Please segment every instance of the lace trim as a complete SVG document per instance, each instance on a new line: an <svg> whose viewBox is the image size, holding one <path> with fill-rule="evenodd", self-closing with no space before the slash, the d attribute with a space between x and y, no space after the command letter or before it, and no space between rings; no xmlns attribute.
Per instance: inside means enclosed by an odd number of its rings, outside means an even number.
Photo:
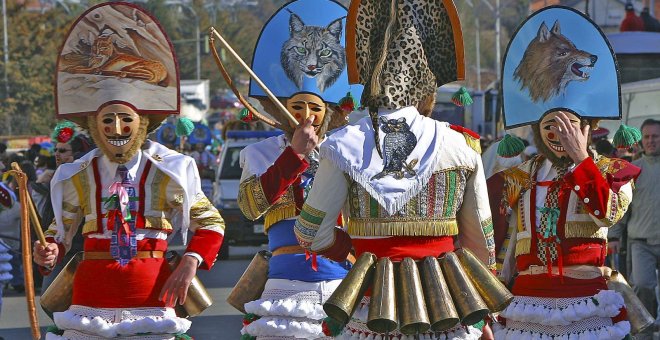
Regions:
<svg viewBox="0 0 660 340"><path fill-rule="evenodd" d="M67 311L54 313L54 322L59 329L66 330L74 330L97 336L109 338L120 336L129 336L144 333L167 334L175 334L184 333L190 328L191 324L189 320L177 317L173 309L167 308L122 309L100 308L94 308L77 305L72 305Z"/></svg>
<svg viewBox="0 0 660 340"><path fill-rule="evenodd" d="M595 295L581 298L545 298L521 296L515 297L513 301L500 315L508 320L539 324L549 326L565 326L570 325L575 322L594 317L611 318L617 316L624 305L623 297L617 292L610 290L604 290Z"/></svg>

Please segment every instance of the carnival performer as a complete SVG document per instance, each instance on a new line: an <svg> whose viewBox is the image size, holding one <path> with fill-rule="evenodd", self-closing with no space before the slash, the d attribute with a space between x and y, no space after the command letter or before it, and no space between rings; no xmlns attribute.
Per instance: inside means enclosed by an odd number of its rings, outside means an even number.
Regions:
<svg viewBox="0 0 660 340"><path fill-rule="evenodd" d="M157 128L167 115L178 113L180 101L178 93L179 77L172 46L156 19L134 4L110 2L91 8L80 17L70 30L58 58L56 82L57 118L70 120L87 129L98 147L74 162L60 165L52 179L51 194L55 220L46 233L48 244L34 243L34 260L46 272L60 260L69 249L76 232L84 235L84 255L75 273L71 305L66 311L53 313L57 330L47 333L46 339L177 339L183 339L192 322L176 315L173 306L185 301L188 287L198 268L211 269L223 238L224 221L202 192L197 168L192 159L146 139L146 135ZM193 233L185 253L177 267L171 270L164 254L168 246L167 237L179 226L185 244L189 230Z"/></svg>
<svg viewBox="0 0 660 340"><path fill-rule="evenodd" d="M269 262L268 280L261 298L245 304L246 318L241 334L262 339L327 339L322 328L322 321L326 316L322 306L347 273L346 256L332 260L323 256L309 255L298 244L292 228L313 182L318 165L318 145L324 141L327 131L337 127L338 122L346 123L345 114L337 104L343 99L351 104L353 100L344 98L348 92L359 95L362 85L349 88L345 64L344 40L346 9L337 2L330 0L298 0L287 4L274 14L263 29L256 46L252 66L255 72L281 101L298 122L296 127L265 96L263 90L253 83L250 88L250 96L259 99L268 113L276 119L286 133L248 146L240 153L242 173L238 202L243 213L252 220L264 217L272 257ZM281 51L278 55L272 51L277 47ZM335 214L333 226L339 223Z"/></svg>
<svg viewBox="0 0 660 340"><path fill-rule="evenodd" d="M624 339L632 329L626 317L624 301L620 293L608 289L606 279L611 271L603 266L607 251L607 229L622 217L632 199L632 185L639 172L638 168L622 160L596 156L589 150L590 134L598 119L620 119L620 91L615 59L610 46L597 26L581 13L571 8L557 6L545 8L533 14L521 25L511 41L504 60L502 85L505 124L507 128L531 124L539 154L528 161L494 175L488 182L494 216L498 256L498 271L503 281L512 283L513 302L500 314L505 323L495 333L495 339Z"/></svg>
<svg viewBox="0 0 660 340"><path fill-rule="evenodd" d="M494 247L486 187L479 151L479 137L471 131L426 117L433 109L437 86L463 78L464 72L462 38L456 9L451 2L362 0L353 2L349 10L347 26L347 61L350 82L365 84L360 104L369 110L369 116L330 135L321 146L320 165L311 191L295 224L295 232L301 247L334 260L344 259L353 246L357 257L366 252L398 262L405 258L420 260L427 256L438 257L459 247L468 247L491 269L495 268ZM340 337L345 339L385 338L366 327L369 297L365 297ZM416 334L423 339L453 338L476 339L482 335L481 329L458 325L444 332ZM347 231L335 227L336 217L341 211L348 221ZM412 339L396 330L388 334L393 339Z"/></svg>

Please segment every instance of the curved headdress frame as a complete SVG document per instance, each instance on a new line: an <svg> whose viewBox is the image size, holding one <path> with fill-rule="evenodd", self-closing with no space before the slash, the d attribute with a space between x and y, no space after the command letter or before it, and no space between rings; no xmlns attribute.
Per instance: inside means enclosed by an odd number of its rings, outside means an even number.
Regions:
<svg viewBox="0 0 660 340"><path fill-rule="evenodd" d="M172 44L156 18L135 4L122 2L108 2L94 6L83 13L72 25L60 50L56 66L55 84L56 118L70 120L87 129L87 116L95 114L103 107L112 104L123 104L129 106L139 114L149 116L148 131L154 131L169 114L178 114L180 109L179 69Z"/></svg>
<svg viewBox="0 0 660 340"><path fill-rule="evenodd" d="M396 108L411 105L415 105L444 84L465 79L465 68L463 38L458 13L452 0L433 1L425 0L353 0L350 6L347 21L347 58L349 83L366 85L361 103L366 106L383 106ZM418 6L422 7L428 11L414 10ZM387 83L390 88L384 89L382 84ZM404 93L392 95L393 91Z"/></svg>
<svg viewBox="0 0 660 340"><path fill-rule="evenodd" d="M344 40L347 9L335 0L297 0L288 3L273 14L264 26L256 43L252 63L253 70L277 98L284 100L298 93L310 93L316 95L329 104L338 104L350 91L354 97L361 95L362 85L349 86L346 66ZM263 101L266 96L264 92L255 82L250 82L249 96ZM277 112L267 112L272 115L283 125L289 124L276 114Z"/></svg>
<svg viewBox="0 0 660 340"><path fill-rule="evenodd" d="M537 123L549 112L560 110L570 112L584 119L621 119L620 77L616 57L610 44L598 26L586 16L573 8L561 6L549 6L534 13L521 24L508 44L503 63L501 84L503 103L503 113L506 129Z"/></svg>

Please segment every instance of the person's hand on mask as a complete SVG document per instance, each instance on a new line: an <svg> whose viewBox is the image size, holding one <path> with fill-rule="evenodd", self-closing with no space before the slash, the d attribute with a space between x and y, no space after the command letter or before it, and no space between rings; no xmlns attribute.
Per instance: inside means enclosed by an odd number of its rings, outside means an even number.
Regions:
<svg viewBox="0 0 660 340"><path fill-rule="evenodd" d="M574 125L572 125L568 117L562 112L557 114L556 119L557 125L551 127L551 130L558 134L561 143L569 157L572 159L575 164L578 164L585 159L589 157L587 150L587 144L589 136L590 125L586 125L580 129Z"/></svg>
<svg viewBox="0 0 660 340"><path fill-rule="evenodd" d="M312 151L318 144L318 137L314 128L313 124L315 117L310 115L303 123L298 125L295 130L291 142L291 146L294 152L302 159Z"/></svg>

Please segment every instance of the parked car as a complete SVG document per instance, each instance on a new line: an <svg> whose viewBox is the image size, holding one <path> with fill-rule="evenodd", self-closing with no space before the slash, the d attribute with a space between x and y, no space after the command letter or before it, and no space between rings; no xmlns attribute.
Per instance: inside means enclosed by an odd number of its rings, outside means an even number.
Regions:
<svg viewBox="0 0 660 340"><path fill-rule="evenodd" d="M240 165L240 153L246 146L270 137L282 134L281 130L273 130L269 131L228 131L221 155L219 165L216 172L213 194L213 203L220 211L226 225L224 243L219 255L219 259L225 259L229 257L228 245L259 245L267 243L268 239L264 232L264 223L263 218L256 221L252 221L246 218L240 210L237 201L240 178L242 173Z"/></svg>
<svg viewBox="0 0 660 340"><path fill-rule="evenodd" d="M236 96L232 93L227 93L225 94L217 95L212 97L210 105L214 109L226 109L237 108L241 107L241 104Z"/></svg>

